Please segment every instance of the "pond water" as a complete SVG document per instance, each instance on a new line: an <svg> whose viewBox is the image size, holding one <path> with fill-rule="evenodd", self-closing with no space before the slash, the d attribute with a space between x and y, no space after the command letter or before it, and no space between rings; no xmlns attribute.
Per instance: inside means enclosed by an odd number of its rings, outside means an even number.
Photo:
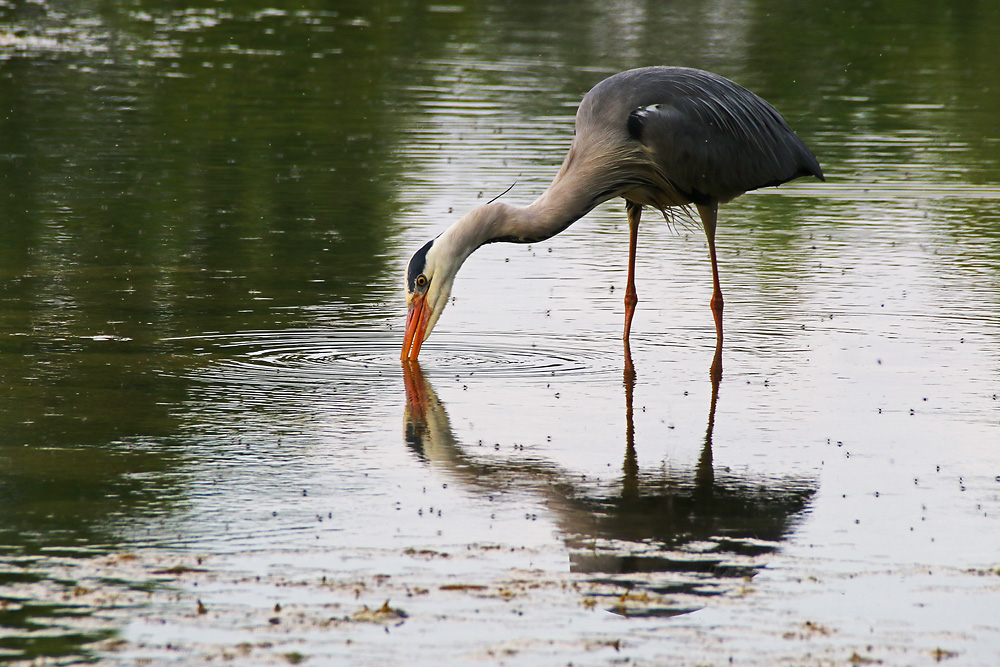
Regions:
<svg viewBox="0 0 1000 667"><path fill-rule="evenodd" d="M300 2L175 3L38 1L0 4L0 663L194 664L228 658L239 664L950 664L989 665L1000 662L1000 166L1000 4L970 3L616 2ZM816 153L828 178L750 193L722 208L717 242L726 304L725 374L715 385L708 376L715 343L707 246L698 225L644 218L637 269L639 302L628 353L621 342L628 228L622 201L608 202L555 238L529 246L494 244L477 251L458 276L451 304L414 365L399 363L404 311L401 275L409 254L469 209L514 185L504 200L527 204L547 186L570 143L576 104L593 83L618 70L648 64L699 66L732 78L773 102Z"/></svg>

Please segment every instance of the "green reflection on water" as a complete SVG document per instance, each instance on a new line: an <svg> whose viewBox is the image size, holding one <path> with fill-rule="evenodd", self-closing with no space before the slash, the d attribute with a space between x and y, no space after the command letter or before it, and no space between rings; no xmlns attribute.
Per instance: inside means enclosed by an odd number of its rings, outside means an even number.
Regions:
<svg viewBox="0 0 1000 667"><path fill-rule="evenodd" d="M402 189L413 189L426 165L406 156L413 130L434 113L420 105L445 90L474 99L494 98L505 118L539 126L527 143L548 141L547 118L568 117L576 100L605 73L654 62L705 67L737 79L776 103L815 149L831 181L926 178L938 185L996 183L1000 149L995 114L1000 105L999 4L962 2L804 3L764 0L720 14L713 3L458 2L448 8L425 2L307 2L285 9L273 2L239 2L225 9L148 2L26 3L0 6L0 491L0 534L5 554L22 555L57 546L117 549L121 525L183 504L185 451L177 411L187 395L185 375L198 358L164 339L195 334L318 325L311 307L337 305L325 327L374 312L396 293ZM763 247L774 252L806 236L800 203L769 204ZM968 216L979 224L955 226L949 234L996 242L996 214L972 202ZM37 605L30 616L1 616L0 624L28 631L38 618L65 616L58 606ZM39 644L25 655L61 655L73 649ZM529 158L543 165L557 165L562 155L543 151ZM77 645L96 638L71 633L56 641ZM797 271L784 257L765 271ZM996 259L996 244L980 250Z"/></svg>

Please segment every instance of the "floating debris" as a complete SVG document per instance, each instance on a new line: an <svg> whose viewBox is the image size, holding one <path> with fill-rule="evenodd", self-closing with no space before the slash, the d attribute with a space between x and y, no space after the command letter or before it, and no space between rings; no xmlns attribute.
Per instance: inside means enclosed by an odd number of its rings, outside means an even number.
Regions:
<svg viewBox="0 0 1000 667"><path fill-rule="evenodd" d="M408 614L403 610L389 606L389 600L386 600L382 606L374 610L365 606L360 610L352 615L348 620L356 622L381 623L387 623L395 621L401 621L408 618Z"/></svg>

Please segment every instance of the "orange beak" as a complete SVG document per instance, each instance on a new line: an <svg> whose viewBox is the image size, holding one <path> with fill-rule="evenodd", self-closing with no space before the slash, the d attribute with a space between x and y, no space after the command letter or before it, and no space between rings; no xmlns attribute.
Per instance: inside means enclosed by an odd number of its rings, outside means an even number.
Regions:
<svg viewBox="0 0 1000 667"><path fill-rule="evenodd" d="M430 318L431 310L425 295L412 297L409 307L406 324L403 346L400 358L402 360L417 360L421 346L426 334L427 325Z"/></svg>

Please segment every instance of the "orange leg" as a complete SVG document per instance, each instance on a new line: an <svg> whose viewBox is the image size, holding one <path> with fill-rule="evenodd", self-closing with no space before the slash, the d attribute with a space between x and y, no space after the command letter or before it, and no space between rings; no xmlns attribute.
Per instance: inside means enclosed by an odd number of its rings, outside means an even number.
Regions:
<svg viewBox="0 0 1000 667"><path fill-rule="evenodd" d="M722 358L723 328L722 324L723 302L723 297L720 284L715 243L715 235L718 206L717 201L707 205L698 205L698 209L707 237L713 276L713 294L710 304L715 322L717 338L715 355L711 370L712 379L718 380L722 373Z"/></svg>
<svg viewBox="0 0 1000 667"><path fill-rule="evenodd" d="M626 208L629 224L629 257L627 285L624 301L625 307L625 321L623 337L627 345L635 306L638 301L635 283L635 264L639 223L642 206L626 199Z"/></svg>

